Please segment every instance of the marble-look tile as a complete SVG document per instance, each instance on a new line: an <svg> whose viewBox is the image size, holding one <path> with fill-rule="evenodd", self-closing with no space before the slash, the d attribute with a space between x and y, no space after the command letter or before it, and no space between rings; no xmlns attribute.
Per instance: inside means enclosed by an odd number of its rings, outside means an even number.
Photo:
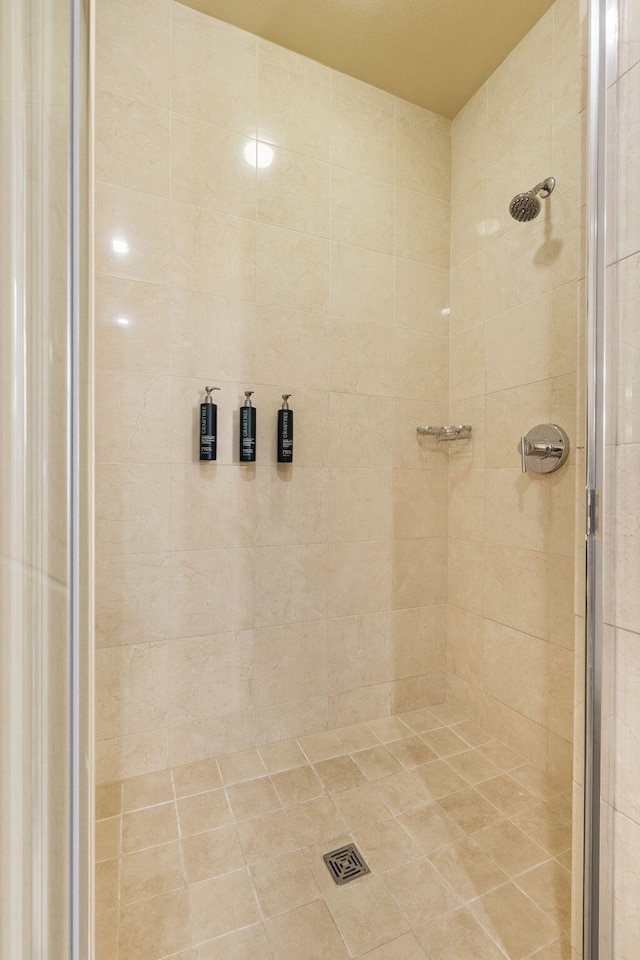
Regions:
<svg viewBox="0 0 640 960"><path fill-rule="evenodd" d="M215 211L182 203L172 202L172 228L171 232L172 264L171 276L173 286L184 290L252 301L255 293L256 237L255 224L251 221Z"/></svg>
<svg viewBox="0 0 640 960"><path fill-rule="evenodd" d="M167 626L169 608L168 579L168 555L163 553L99 556L96 561L96 645L106 647L166 639L168 635Z"/></svg>
<svg viewBox="0 0 640 960"><path fill-rule="evenodd" d="M227 548L250 547L254 545L257 518L254 492L250 484L242 482L241 466L235 465L221 465L201 464L172 465L170 469L170 540L174 551L193 551L209 549L213 545L220 549ZM199 510L192 508L195 503L199 504Z"/></svg>
<svg viewBox="0 0 640 960"><path fill-rule="evenodd" d="M404 117L399 117L397 122L396 157L398 185L446 201L450 199L451 136Z"/></svg>
<svg viewBox="0 0 640 960"><path fill-rule="evenodd" d="M394 189L392 185L380 180L337 167L332 167L331 176L331 234L333 239L340 243L350 244L388 254L393 254L394 230Z"/></svg>
<svg viewBox="0 0 640 960"><path fill-rule="evenodd" d="M354 322L347 320L333 320L331 327L331 373L330 388L337 392L372 395L389 396L393 395L393 368L389 363L389 357L393 349L395 337L394 331L390 327L369 323Z"/></svg>
<svg viewBox="0 0 640 960"><path fill-rule="evenodd" d="M428 859L424 858L398 868L385 876L385 884L411 924L414 927L447 913L460 905L460 900Z"/></svg>
<svg viewBox="0 0 640 960"><path fill-rule="evenodd" d="M176 377L203 379L207 382L232 381L251 381L254 376L254 365L256 323L253 305L241 300L233 300L187 290L173 290L171 298L171 321L170 325L171 373ZM215 402L222 405L226 398L222 394L215 396Z"/></svg>
<svg viewBox="0 0 640 960"><path fill-rule="evenodd" d="M329 620L327 639L328 689L332 691L347 692L365 685L383 683L389 676L392 645L392 623L391 616L387 611L359 616L344 617ZM372 735L371 741L360 740L359 746L372 746L378 739Z"/></svg>
<svg viewBox="0 0 640 960"><path fill-rule="evenodd" d="M255 544L260 547L321 542L327 539L327 520L329 505L329 471L324 468L306 467L293 468L293 473L272 467L257 467L257 475ZM230 519L227 511L226 522Z"/></svg>
<svg viewBox="0 0 640 960"><path fill-rule="evenodd" d="M164 197L169 197L170 173L170 116L168 111L137 100L98 91L96 98L96 180Z"/></svg>
<svg viewBox="0 0 640 960"><path fill-rule="evenodd" d="M322 620L327 614L327 547L322 544L288 546L268 546L257 548L255 552L255 624L259 627L314 620ZM243 609L247 603L245 594Z"/></svg>
<svg viewBox="0 0 640 960"><path fill-rule="evenodd" d="M252 705L259 707L295 700L301 700L325 694L327 690L327 633L326 624L320 621L306 623L284 624L259 629L255 633L255 642L251 667L251 681Z"/></svg>
<svg viewBox="0 0 640 960"><path fill-rule="evenodd" d="M256 230L256 298L258 302L307 312L324 313L328 307L329 287L329 242L324 239L265 224L258 224Z"/></svg>
<svg viewBox="0 0 640 960"><path fill-rule="evenodd" d="M146 465L130 464L102 464L96 471L96 495L101 505L100 515L96 523L96 551L98 555L111 555L136 554L140 551L154 553L166 551L169 545L168 534L168 517L169 487L166 468L155 466L152 473Z"/></svg>
<svg viewBox="0 0 640 960"><path fill-rule="evenodd" d="M329 160L331 119L331 73L327 67L260 39L258 45L258 138L318 160Z"/></svg>
<svg viewBox="0 0 640 960"><path fill-rule="evenodd" d="M113 2L102 5L98 13L96 31L96 89L123 97L130 98L155 107L169 109L170 85L170 61L171 31L169 23L149 14L138 5ZM141 50L145 50L145 56L140 55Z"/></svg>
<svg viewBox="0 0 640 960"><path fill-rule="evenodd" d="M115 370L148 375L157 374L167 374L171 372L170 307L169 291L166 287L105 277L96 277L95 297L96 323L96 366L102 370Z"/></svg>
<svg viewBox="0 0 640 960"><path fill-rule="evenodd" d="M418 261L435 267L449 268L449 203L398 186L396 190L396 225L395 248L396 256Z"/></svg>
<svg viewBox="0 0 640 960"><path fill-rule="evenodd" d="M334 86L332 100L332 134L331 161L335 165L355 172L393 182L395 170L395 102L389 94L371 87L363 94L361 89L348 88L341 82L342 78L334 74L332 78Z"/></svg>
<svg viewBox="0 0 640 960"><path fill-rule="evenodd" d="M388 325L393 324L394 308L394 258L386 254L356 246L340 243L331 243L331 315L338 318ZM406 287L411 282L407 280Z"/></svg>
<svg viewBox="0 0 640 960"><path fill-rule="evenodd" d="M329 165L290 151L280 148L275 150L273 162L268 166L257 170L257 220L285 228L328 238L330 230L330 208L331 182Z"/></svg>
<svg viewBox="0 0 640 960"><path fill-rule="evenodd" d="M235 50L221 43L212 42L208 36L174 26L172 33L172 111L187 117L223 127L249 137L255 137L256 125L256 56L241 50Z"/></svg>
<svg viewBox="0 0 640 960"><path fill-rule="evenodd" d="M248 342L253 342L255 349L256 378L258 382L290 390L297 388L327 390L330 382L331 339L331 325L329 319L317 313L309 313L273 306L259 304L256 308L255 332L252 338L244 343L245 350L249 349ZM291 402L292 408L297 400L295 396Z"/></svg>
<svg viewBox="0 0 640 960"><path fill-rule="evenodd" d="M254 635L252 630L204 637L197 637L171 641L169 646L168 705L172 725L247 710L253 706L250 685L254 648Z"/></svg>
<svg viewBox="0 0 640 960"><path fill-rule="evenodd" d="M232 549L228 550L202 550L190 552L176 552L171 555L170 631L173 638L209 635L213 632L220 632L246 629L253 626L252 607L247 603L253 592L254 568L253 558L249 549Z"/></svg>
<svg viewBox="0 0 640 960"><path fill-rule="evenodd" d="M449 333L450 302L455 286L450 287L449 271L445 268L432 266L412 260L395 257L395 326L446 337Z"/></svg>
<svg viewBox="0 0 640 960"><path fill-rule="evenodd" d="M332 467L363 467L390 468L392 464L393 420L393 401L389 398L381 398L335 393L331 393L329 400L329 412L332 428L329 437L329 462Z"/></svg>
<svg viewBox="0 0 640 960"><path fill-rule="evenodd" d="M328 525L327 532L329 541L389 540L392 536L393 507L392 496L392 471L384 469L365 469L357 467L333 467L330 471Z"/></svg>
<svg viewBox="0 0 640 960"><path fill-rule="evenodd" d="M256 218L256 166L247 162L245 151L252 141L243 135L221 127L210 125L216 121L201 122L204 117L196 120L173 113L172 118L171 163L171 187L173 200L241 217Z"/></svg>
<svg viewBox="0 0 640 960"><path fill-rule="evenodd" d="M184 882L182 860L179 842L174 842L157 846L124 856L122 860L122 870L120 898L122 906L139 901L166 894L182 889Z"/></svg>
<svg viewBox="0 0 640 960"><path fill-rule="evenodd" d="M386 541L376 541L360 542L329 543L328 558L328 591L327 612L330 617L346 617L377 612L389 609L391 600L393 562L391 544Z"/></svg>
<svg viewBox="0 0 640 960"><path fill-rule="evenodd" d="M101 183L96 185L95 216L95 265L97 274L129 280L158 284L166 283L169 272L171 253L171 207L167 199L125 188Z"/></svg>

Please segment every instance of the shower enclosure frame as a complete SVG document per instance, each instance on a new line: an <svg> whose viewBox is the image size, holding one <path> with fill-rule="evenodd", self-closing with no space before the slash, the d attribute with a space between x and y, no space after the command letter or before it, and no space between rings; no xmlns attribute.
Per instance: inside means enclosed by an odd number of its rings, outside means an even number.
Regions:
<svg viewBox="0 0 640 960"><path fill-rule="evenodd" d="M69 806L66 812L70 841L69 876L64 879L69 891L69 960L92 960L93 830L93 789L92 782L93 700L92 613L93 607L92 546L92 339L91 306L92 228L91 159L92 121L92 45L93 0L70 0L71 68L68 235L67 446L68 573L67 644L69 681L68 772ZM603 545L598 514L604 480L604 445L607 426L604 399L605 377L605 136L608 45L615 41L617 0L588 0L589 35L587 169L587 231L586 486L587 490L586 533L584 785L583 957L588 960L600 958L600 842L603 592ZM49 883L62 882L60 877L50 877Z"/></svg>

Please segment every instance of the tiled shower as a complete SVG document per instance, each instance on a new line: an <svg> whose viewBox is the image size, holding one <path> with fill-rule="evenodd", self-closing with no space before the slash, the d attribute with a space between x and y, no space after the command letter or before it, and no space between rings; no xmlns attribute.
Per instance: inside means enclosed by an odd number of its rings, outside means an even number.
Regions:
<svg viewBox="0 0 640 960"><path fill-rule="evenodd" d="M418 736L420 763L402 760L403 774L425 764L450 765L445 741L466 723L462 751L504 750L509 762L451 787L450 794L505 775L567 827L573 764L576 459L585 443L577 399L582 386L584 76L582 20L576 0L558 0L452 121L169 0L145 4L98 0L96 92L96 616L97 780L114 836L101 867L111 913L122 897L123 814L175 805L182 831L175 770L210 771L209 792L236 786L221 767L235 754L250 764L239 784L282 773L264 760L270 752L303 750L305 767L337 756L312 756L314 737L365 737L379 728L403 733L344 748L358 772L357 752ZM517 443L530 428L545 421L563 425L572 446L569 462L549 478L521 472ZM218 462L198 462L198 411L206 385L218 387ZM520 225L508 218L509 199L551 174L557 187L537 221ZM238 409L251 389L258 423L256 464L238 464ZM293 466L276 464L275 429L283 393L290 393L296 426ZM471 439L441 444L418 436L418 425L471 424ZM423 957L415 940L386 949L383 940L373 946L374 959ZM527 866L568 871L564 843ZM216 957L195 942L161 957ZM165 822L151 848L178 841ZM228 957L261 957L247 942ZM512 955L491 940L486 957ZM256 143L271 147L264 167ZM125 946L109 960L134 958ZM145 802L125 800L139 786ZM569 933L565 922L547 940ZM352 957L365 953L346 939Z"/></svg>

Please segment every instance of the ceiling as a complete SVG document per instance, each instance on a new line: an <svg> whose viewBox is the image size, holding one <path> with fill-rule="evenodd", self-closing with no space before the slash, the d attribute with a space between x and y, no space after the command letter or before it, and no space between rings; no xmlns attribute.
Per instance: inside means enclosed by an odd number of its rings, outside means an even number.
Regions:
<svg viewBox="0 0 640 960"><path fill-rule="evenodd" d="M188 5L447 117L453 117L551 5L554 0L184 0Z"/></svg>

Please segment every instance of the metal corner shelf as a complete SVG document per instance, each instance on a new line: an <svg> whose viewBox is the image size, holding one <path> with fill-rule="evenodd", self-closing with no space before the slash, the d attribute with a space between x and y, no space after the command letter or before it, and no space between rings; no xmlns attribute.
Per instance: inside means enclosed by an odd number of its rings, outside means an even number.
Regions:
<svg viewBox="0 0 640 960"><path fill-rule="evenodd" d="M420 426L416 427L418 435L432 437L437 440L442 441L453 441L470 439L472 431L471 425L449 425L440 427L430 426Z"/></svg>

